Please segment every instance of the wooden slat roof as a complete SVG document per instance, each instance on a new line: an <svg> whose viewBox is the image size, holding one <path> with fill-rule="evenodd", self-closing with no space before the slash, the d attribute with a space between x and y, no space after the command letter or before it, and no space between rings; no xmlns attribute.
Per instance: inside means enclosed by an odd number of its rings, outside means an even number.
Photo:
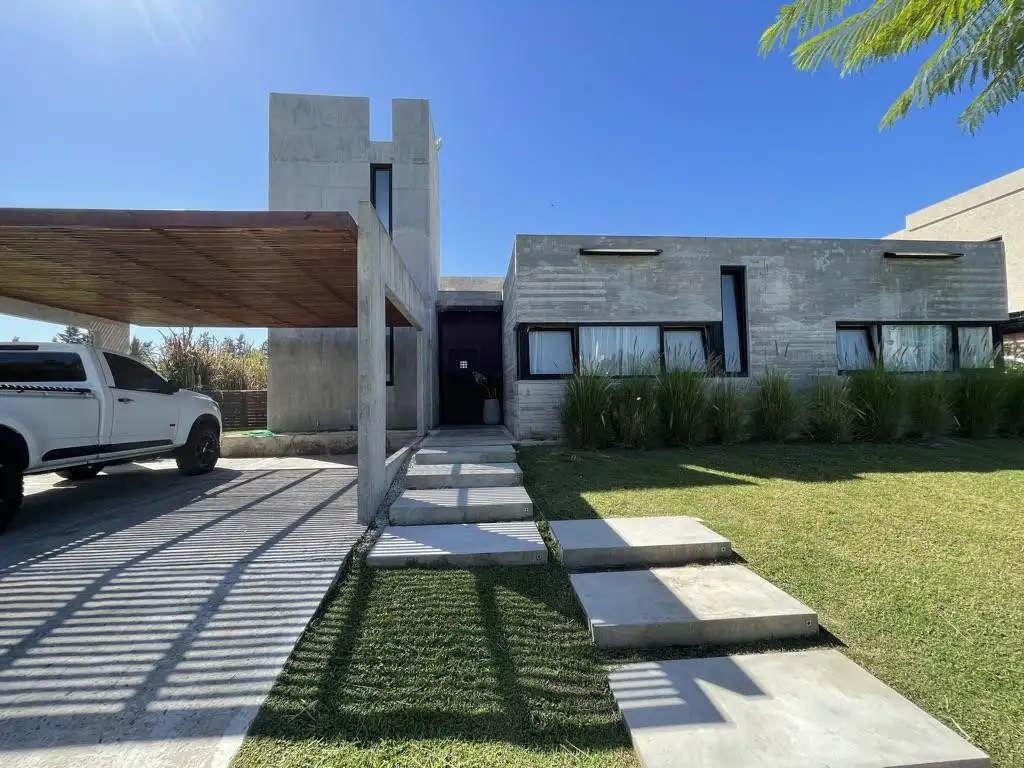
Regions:
<svg viewBox="0 0 1024 768"><path fill-rule="evenodd" d="M282 327L355 327L357 290L356 269L357 226L347 212L82 210L0 208L0 295L139 325L164 326ZM410 324L389 303L386 322L397 327Z"/></svg>

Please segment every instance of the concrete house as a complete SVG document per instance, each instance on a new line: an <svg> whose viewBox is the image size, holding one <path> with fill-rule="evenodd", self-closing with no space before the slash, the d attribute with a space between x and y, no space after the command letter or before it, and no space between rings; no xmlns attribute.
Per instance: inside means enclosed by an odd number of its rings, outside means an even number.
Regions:
<svg viewBox="0 0 1024 768"><path fill-rule="evenodd" d="M979 364L999 341L999 325L1007 320L1005 242L971 234L955 242L917 232L905 239L780 239L521 235L516 237L505 278L441 277L439 226L439 154L428 103L417 99L392 102L392 141L371 141L369 99L273 94L270 111L270 208L297 211L356 211L359 201L369 200L422 291L434 301L436 379L430 383L429 424L481 423L485 391L474 382L474 371L502 381L503 421L516 438L552 438L560 433L557 414L564 378L577 366L591 363L618 366L624 356L639 353L661 365L691 365L719 359L722 375L745 379L773 367L802 380L863 366L878 356L907 370L948 370ZM269 427L277 431L355 428L358 412L355 329L270 329ZM388 329L387 427L398 430L415 424L416 335L413 328Z"/></svg>

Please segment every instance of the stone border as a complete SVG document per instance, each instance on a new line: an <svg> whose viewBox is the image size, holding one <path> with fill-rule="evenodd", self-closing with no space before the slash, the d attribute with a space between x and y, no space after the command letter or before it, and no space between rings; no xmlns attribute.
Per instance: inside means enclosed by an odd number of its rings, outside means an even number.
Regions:
<svg viewBox="0 0 1024 768"><path fill-rule="evenodd" d="M356 453L358 444L358 431L345 431L309 433L283 433L268 437L237 435L226 435L221 442L221 458L262 458L271 457L339 455ZM391 430L386 433L386 451L393 453L411 445L417 440L416 430Z"/></svg>

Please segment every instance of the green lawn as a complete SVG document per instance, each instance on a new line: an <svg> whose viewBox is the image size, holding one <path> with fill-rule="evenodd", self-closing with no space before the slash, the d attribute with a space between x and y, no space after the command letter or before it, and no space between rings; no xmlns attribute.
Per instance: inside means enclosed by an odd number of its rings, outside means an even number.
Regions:
<svg viewBox="0 0 1024 768"><path fill-rule="evenodd" d="M330 599L324 615L307 630L259 715L234 766L280 766L636 766L627 736L607 686L606 673L592 646L566 575L555 565L451 571L374 571L356 564Z"/></svg>
<svg viewBox="0 0 1024 768"><path fill-rule="evenodd" d="M694 515L733 540L735 550L758 572L818 611L822 624L846 646L843 652L988 752L997 766L1024 766L1024 441L948 442L927 445L750 445L575 455L563 449L533 448L519 452L527 487L540 514L550 519L651 515Z"/></svg>

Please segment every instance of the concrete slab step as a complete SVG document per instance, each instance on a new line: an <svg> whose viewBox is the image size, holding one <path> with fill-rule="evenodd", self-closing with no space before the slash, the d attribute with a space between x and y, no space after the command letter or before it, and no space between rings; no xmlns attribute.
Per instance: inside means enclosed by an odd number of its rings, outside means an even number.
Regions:
<svg viewBox="0 0 1024 768"><path fill-rule="evenodd" d="M533 503L525 489L520 486L493 488L455 488L431 490L407 490L391 504L389 515L390 522L395 525L425 525L455 523L481 523L531 519L533 515Z"/></svg>
<svg viewBox="0 0 1024 768"><path fill-rule="evenodd" d="M441 464L413 465L408 468L404 485L409 489L472 488L516 486L522 484L522 472L517 463L480 463L476 464Z"/></svg>
<svg viewBox="0 0 1024 768"><path fill-rule="evenodd" d="M610 686L644 768L675 768L685 755L685 764L710 768L804 766L814 768L898 768L912 766L986 768L991 763L984 753L834 649L729 656L631 664L616 668L610 675Z"/></svg>
<svg viewBox="0 0 1024 768"><path fill-rule="evenodd" d="M426 448L422 448L415 453L414 463L420 465L477 463L489 463L493 462L512 463L516 461L516 452L511 443L494 443L496 444Z"/></svg>
<svg viewBox="0 0 1024 768"><path fill-rule="evenodd" d="M738 565L709 565L579 574L570 575L571 583L584 608L595 644L601 648L649 648L676 645L729 644L812 635L818 632L818 618L815 612L745 567Z"/></svg>
<svg viewBox="0 0 1024 768"><path fill-rule="evenodd" d="M444 429L433 431L424 438L422 446L425 447L486 445L497 443L512 442L512 435L503 426L481 426L455 429Z"/></svg>
<svg viewBox="0 0 1024 768"><path fill-rule="evenodd" d="M565 566L570 569L623 566L669 566L728 557L732 551L730 540L714 532L692 517L646 517L551 521L551 530L559 545L559 557Z"/></svg>
<svg viewBox="0 0 1024 768"><path fill-rule="evenodd" d="M516 566L543 563L547 558L547 550L536 524L532 522L503 522L499 523L417 526L390 526L386 528L367 556L367 565L379 568L397 568L413 566L456 567L462 568L478 566L501 565Z"/></svg>

